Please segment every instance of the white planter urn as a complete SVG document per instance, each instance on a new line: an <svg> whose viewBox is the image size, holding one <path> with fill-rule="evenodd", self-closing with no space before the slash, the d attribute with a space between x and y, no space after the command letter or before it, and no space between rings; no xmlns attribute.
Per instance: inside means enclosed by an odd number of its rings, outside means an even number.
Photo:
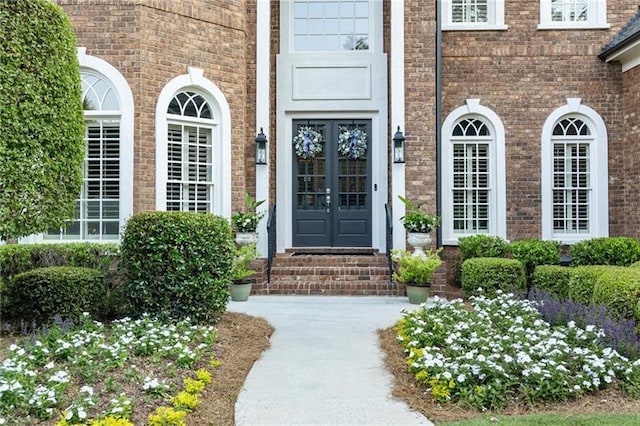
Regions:
<svg viewBox="0 0 640 426"><path fill-rule="evenodd" d="M256 232L237 232L236 234L236 238L235 240L238 245L243 246L249 245L252 244L256 244L258 240L258 237Z"/></svg>
<svg viewBox="0 0 640 426"><path fill-rule="evenodd" d="M423 248L431 243L431 237L429 233L423 233L409 232L408 235L407 241L410 245L414 247L414 256L426 256Z"/></svg>

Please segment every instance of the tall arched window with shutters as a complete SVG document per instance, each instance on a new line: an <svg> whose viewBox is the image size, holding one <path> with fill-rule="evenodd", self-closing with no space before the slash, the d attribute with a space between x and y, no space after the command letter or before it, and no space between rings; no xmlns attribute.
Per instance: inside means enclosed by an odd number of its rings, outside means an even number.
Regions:
<svg viewBox="0 0 640 426"><path fill-rule="evenodd" d="M505 164L504 153L504 129L498 116L489 109L480 105L478 99L468 99L465 105L454 110L443 123L443 150L442 183L443 219L442 228L444 244L457 244L460 237L478 234L498 235L504 238L506 226Z"/></svg>
<svg viewBox="0 0 640 426"><path fill-rule="evenodd" d="M606 130L603 120L594 110L581 104L579 99L569 99L567 105L560 108L550 115L543 128L541 161L542 169L542 238L555 240L565 243L570 243L590 238L608 235L607 146Z"/></svg>
<svg viewBox="0 0 640 426"><path fill-rule="evenodd" d="M86 148L83 169L84 183L77 202L75 219L67 221L65 227L48 231L42 238L49 241L67 241L71 240L92 241L117 241L127 218L132 214L133 197L133 99L130 89L123 76L112 66L103 60L86 54L85 48L78 48L78 57L81 68L81 83L86 129L85 138Z"/></svg>
<svg viewBox="0 0 640 426"><path fill-rule="evenodd" d="M215 214L230 217L231 211L231 127L230 111L226 98L214 83L204 77L203 69L189 68L188 73L174 78L163 88L156 106L156 210L185 211Z"/></svg>

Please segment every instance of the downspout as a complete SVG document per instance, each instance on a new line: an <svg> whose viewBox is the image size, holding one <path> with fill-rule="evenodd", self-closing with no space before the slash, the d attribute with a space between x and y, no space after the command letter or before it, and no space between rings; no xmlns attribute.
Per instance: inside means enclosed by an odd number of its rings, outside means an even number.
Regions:
<svg viewBox="0 0 640 426"><path fill-rule="evenodd" d="M441 0L435 0L436 14L435 56L435 94L436 100L435 123L436 151L436 215L442 217L441 171L442 155L442 146L441 129L442 121L441 117L442 111L442 30L441 20L442 22ZM436 241L437 247L442 247L442 227L437 227L437 239Z"/></svg>

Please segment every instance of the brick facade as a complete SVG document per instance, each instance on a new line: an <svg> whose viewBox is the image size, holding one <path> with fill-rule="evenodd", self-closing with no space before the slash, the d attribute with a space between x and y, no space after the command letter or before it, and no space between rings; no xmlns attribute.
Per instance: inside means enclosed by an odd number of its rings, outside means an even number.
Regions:
<svg viewBox="0 0 640 426"><path fill-rule="evenodd" d="M250 57L255 63L255 54L247 52L256 38L248 33L247 22L255 23L255 18L248 15L247 10L255 10L255 1L220 2L215 0L194 0L177 2L169 0L57 0L70 18L77 36L77 45L87 47L87 54L103 59L120 71L132 90L135 106L134 211L155 210L155 109L161 89L172 79L187 73L188 66L204 69L204 77L216 84L225 96L231 109L232 125L232 183L233 205L239 208L243 202L243 191L255 183L255 171L251 167L254 149L251 108L247 93L249 76L253 77Z"/></svg>
<svg viewBox="0 0 640 426"><path fill-rule="evenodd" d="M501 31L444 31L442 35L442 120L469 98L477 98L500 117L505 129L506 151L507 239L513 240L541 236L541 131L546 118L570 98L577 98L601 115L607 125L609 148L609 232L611 236L624 235L640 237L640 221L636 213L640 207L640 192L635 178L640 152L637 110L640 103L640 70L634 68L623 74L618 63L604 63L598 56L602 48L636 13L636 0L609 0L607 14L611 29L579 30L538 30L540 2L528 0L505 1L505 23L509 29ZM87 47L87 53L105 60L121 72L131 87L135 103L134 211L155 209L155 108L160 91L172 79L187 72L188 66L204 69L204 76L219 87L229 103L232 120L232 209L237 210L243 203L243 191L255 193L256 39L256 0L185 0L57 0L69 16L76 32L78 45ZM436 73L436 11L434 1L404 0L405 110L406 136L405 195L412 200L424 201L431 213L437 210ZM269 136L270 200L276 200L276 107L278 95L276 61L280 46L280 3L271 0L271 119L266 130ZM390 58L391 0L383 0L384 51ZM453 259L452 251L448 249L445 259Z"/></svg>

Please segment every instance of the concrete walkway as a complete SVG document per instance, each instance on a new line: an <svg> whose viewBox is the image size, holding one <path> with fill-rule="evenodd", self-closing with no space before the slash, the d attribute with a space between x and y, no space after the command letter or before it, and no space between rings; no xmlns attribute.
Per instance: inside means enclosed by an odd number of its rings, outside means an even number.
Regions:
<svg viewBox="0 0 640 426"><path fill-rule="evenodd" d="M237 425L433 425L423 415L410 411L407 405L391 397L392 377L384 368L383 355L379 347L377 330L391 326L400 318L402 309L416 309L402 297L268 296L251 296L247 302L230 302L228 310L265 318L274 326L275 331L271 338L271 346L256 363L249 374L236 404L235 415Z"/></svg>

